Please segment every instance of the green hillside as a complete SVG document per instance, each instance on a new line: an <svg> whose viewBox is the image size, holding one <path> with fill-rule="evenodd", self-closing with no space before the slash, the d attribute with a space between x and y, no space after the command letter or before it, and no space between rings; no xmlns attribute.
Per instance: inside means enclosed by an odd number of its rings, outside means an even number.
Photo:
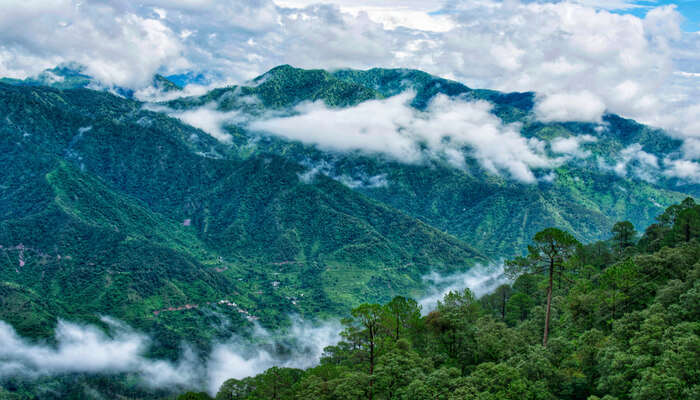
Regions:
<svg viewBox="0 0 700 400"><path fill-rule="evenodd" d="M310 183L299 178L306 168L274 155L258 155L245 160L226 158L228 149L202 132L163 115L142 110L137 102L100 92L0 85L3 113L3 184L0 227L0 280L8 287L20 287L30 292L12 295L29 311L35 299L30 293L45 293L42 309L49 309L27 320L34 322L20 324L21 333L32 336L49 334L46 327L57 317L99 323L98 315L112 315L146 331L153 331L168 344L160 349L165 353L174 352L184 337L205 348L213 336L231 334L208 329L206 309L227 309L214 303L225 300L237 303L245 313L233 308L224 312L241 327L256 319L268 327L284 324L288 315L336 315L367 298L386 299L397 293L419 293L424 284L420 277L431 270L447 271L463 270L486 259L464 242L322 176ZM14 306L3 311L2 319L19 321Z"/></svg>
<svg viewBox="0 0 700 400"><path fill-rule="evenodd" d="M459 170L438 161L416 166L356 153L323 152L312 146L248 132L245 123L231 123L226 127L233 137L232 156L243 158L258 154L274 154L310 166L327 165L326 174L333 177L386 176L387 186L359 185L356 190L462 239L492 258L506 257L524 250L529 237L546 226L556 226L571 230L581 241L599 240L618 220L629 220L639 228L647 226L664 207L682 200L687 194L700 195L700 185L660 177L655 184L634 176L622 177L612 171L599 168L600 161L612 163L627 146L638 144L644 150L661 158L679 150L681 142L671 138L663 132L614 115L604 116L606 129L600 131L598 124L573 122L569 123L541 123L532 116L534 93L506 93L470 88L457 82L435 77L420 71L399 69L341 70L331 73L280 66L253 80L251 85L215 90L199 98L189 98L171 101L166 104L176 109L188 109L212 103L221 111L239 110L254 119L269 108L286 110L303 100L311 101L322 100L331 107L350 106L369 98L389 97L407 90L415 91L413 106L422 110L437 93L475 100L485 100L494 104L493 112L505 122L521 122L523 135L547 141L581 135L591 135L598 141L583 145L593 155L589 159L572 161L555 170L551 181L525 185L484 170L474 159L467 160L468 170ZM340 103L333 93L342 92L348 85L358 85L376 94L349 98L346 103ZM251 102L251 95L261 102Z"/></svg>
<svg viewBox="0 0 700 400"><path fill-rule="evenodd" d="M422 316L420 306L412 299L397 297L384 304L366 303L352 310L352 316L344 321L343 341L326 349L319 365L305 369L273 367L255 376L227 380L219 388L215 398L252 400L273 398L288 400L311 397L326 400L349 399L426 399L465 400L535 399L588 400L697 399L700 388L700 329L697 303L700 297L700 208L690 200L668 209L659 220L665 222L650 227L640 240L626 238L618 231L608 240L584 245L566 240L567 232L549 229L535 235L527 262L513 260L510 265L524 267L512 283L499 286L495 292L479 299L468 289L447 293L428 314ZM548 273L559 276L554 280L540 272L535 261L546 261L548 257L534 249L538 245L557 247L555 270ZM189 392L177 399L212 399L208 394ZM694 232L689 236L677 235L686 229ZM548 286L553 294L551 304L547 300ZM541 241L548 233L558 239ZM546 317L551 323L542 335ZM648 246L657 237L661 242ZM568 251L563 250L566 242L570 242Z"/></svg>
<svg viewBox="0 0 700 400"><path fill-rule="evenodd" d="M72 69L51 70L65 78L60 86L53 76L0 84L0 320L9 322L24 337L50 341L58 318L104 326L101 316L115 317L155 339L149 356L175 358L186 341L201 355L235 332L249 335L256 322L266 328L288 328L291 314L310 319L347 316L352 308L366 302L384 303L399 295L417 298L426 292L425 274L463 272L477 264L489 264L523 254L535 233L551 226L568 230L583 243L607 238L615 222L628 220L640 231L671 205L700 192L698 184L665 178L645 181L633 174L625 177L599 165L614 162L626 148L635 144L660 159L678 151L680 143L657 130L614 115L604 116L605 128L590 123L542 123L533 118L533 93L503 93L472 88L418 71L389 69L324 71L279 66L243 85L216 89L202 96L181 98L160 104L146 104L129 97L84 88L87 77ZM435 94L492 102L494 114L507 123L517 122L523 135L545 141L589 134L598 140L582 146L592 157L567 161L534 183L522 183L488 171L472 157L461 170L437 159L412 165L359 152L332 152L247 129L247 123L260 117L293 115L304 102L322 102L335 109L355 106L365 101L388 98L407 90L414 91L413 108L424 111ZM234 140L225 143L173 116L202 108L236 115L224 127ZM163 91L176 92L181 88L159 75L153 80ZM75 379L72 389L98 378L85 376ZM119 395L121 382L107 392ZM122 381L135 386L133 377Z"/></svg>

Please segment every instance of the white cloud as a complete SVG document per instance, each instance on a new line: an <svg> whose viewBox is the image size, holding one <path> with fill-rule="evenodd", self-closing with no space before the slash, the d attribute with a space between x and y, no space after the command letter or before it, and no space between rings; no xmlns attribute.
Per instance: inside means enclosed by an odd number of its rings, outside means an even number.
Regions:
<svg viewBox="0 0 700 400"><path fill-rule="evenodd" d="M387 29L393 30L399 27L405 27L422 31L443 32L453 29L454 25L450 15L435 13L440 10L442 4L422 1L403 1L399 2L368 0L329 0L322 3L337 5L341 11L357 16L361 13L366 13L371 20L381 24ZM282 7L293 8L305 8L322 2L315 0L275 0L276 4Z"/></svg>
<svg viewBox="0 0 700 400"><path fill-rule="evenodd" d="M684 154L685 158L689 159L693 159L697 160L700 159L700 139L691 138L685 141L682 149Z"/></svg>
<svg viewBox="0 0 700 400"><path fill-rule="evenodd" d="M351 188L373 189L385 187L389 185L386 172L371 176L363 171L355 171L351 174L338 174L335 170L335 165L325 160L313 163L308 161L300 163L308 168L305 172L298 174L300 181L307 184L313 184L319 174L325 175Z"/></svg>
<svg viewBox="0 0 700 400"><path fill-rule="evenodd" d="M605 110L605 104L601 99L590 92L586 91L575 93L558 93L545 96L537 101L535 108L535 113L539 119L546 122L557 121L570 121L601 122L601 118Z"/></svg>
<svg viewBox="0 0 700 400"><path fill-rule="evenodd" d="M9 324L0 320L0 379L10 377L21 377L29 379L71 373L107 374L124 373L137 374L146 387L175 390L194 389L206 389L213 395L227 378L241 378L258 374L273 366L308 368L319 362L324 348L339 342L341 327L337 321L314 324L294 317L288 331L271 333L256 325L254 334L257 345L234 335L226 342L215 344L205 364L186 348L179 361L173 362L148 358L144 355L151 343L148 337L113 319L102 318L110 328L109 335L94 326L59 321L55 333L55 345L32 343L20 337ZM278 353L273 350L273 342L284 346L286 350Z"/></svg>
<svg viewBox="0 0 700 400"><path fill-rule="evenodd" d="M494 291L497 287L508 282L504 274L503 265L496 265L486 266L478 265L463 273L459 273L448 275L444 275L434 272L423 277L424 281L431 286L426 295L417 301L422 308L422 313L426 314L435 309L439 300L442 300L445 295L450 292L460 292L467 288L471 290L477 298Z"/></svg>
<svg viewBox="0 0 700 400"><path fill-rule="evenodd" d="M177 73L193 70L211 75L215 81L243 81L283 62L306 68L369 67L400 67L415 68L462 81L473 87L484 87L507 91L538 91L537 116L552 121L567 119L598 121L605 110L671 130L678 138L700 137L700 34L680 31L681 17L674 5L650 8L645 18L606 11L635 7L629 0L560 2L483 0L463 2L441 2L358 0L252 0L233 2L221 0L150 0L134 3L111 0L88 2L73 0L7 0L0 21L0 74L17 77L28 76L67 60L86 64L89 73L106 82L138 88L146 85L154 72Z"/></svg>
<svg viewBox="0 0 700 400"><path fill-rule="evenodd" d="M83 3L67 0L9 0L3 3L3 11L0 20L0 72L6 75L21 77L34 74L63 62L77 62L85 66L88 74L109 85L142 86L148 83L156 70L165 64L188 64L179 58L182 47L173 32L162 20L139 15L107 4L87 2Z"/></svg>
<svg viewBox="0 0 700 400"><path fill-rule="evenodd" d="M579 135L581 136L561 137L556 138L550 142L551 149L555 153L569 155L578 158L588 158L592 153L588 150L584 150L580 148L581 144L594 142L598 141L596 137L589 135Z"/></svg>
<svg viewBox="0 0 700 400"><path fill-rule="evenodd" d="M221 112L216 110L216 104L212 103L195 109L183 111L177 111L166 109L150 107L152 110L165 111L170 115L179 119L185 123L200 129L204 131L223 143L231 143L232 136L224 130L224 125L239 122L243 120L239 111Z"/></svg>
<svg viewBox="0 0 700 400"><path fill-rule="evenodd" d="M688 160L678 160L664 159L665 168L664 175L691 181L695 183L700 183L700 163Z"/></svg>
<svg viewBox="0 0 700 400"><path fill-rule="evenodd" d="M527 139L519 135L519 124L505 125L490 112L491 104L481 101L471 102L439 95L431 101L424 113L416 110L409 106L413 93L404 93L387 99L366 101L354 107L342 109L327 108L323 103L306 103L296 107L296 115L258 120L250 123L250 129L317 146L323 150L338 151L358 151L374 154L380 154L401 162L410 163L419 163L429 159L442 159L457 168L466 168L465 151L479 162L481 166L495 174L505 173L520 181L535 182L535 176L532 169L550 167L553 163L542 152L542 143L535 139Z"/></svg>
<svg viewBox="0 0 700 400"><path fill-rule="evenodd" d="M28 378L65 373L114 373L129 372L139 374L146 385L153 387L192 387L196 382L196 375L190 364L194 362L192 352L185 352L181 362L173 363L148 359L144 355L150 340L145 336L134 331L122 324L108 318L102 320L110 326L113 334L110 338L105 333L93 326L85 326L59 320L55 333L56 345L32 344L19 337L10 325L0 320L0 377L21 376Z"/></svg>
<svg viewBox="0 0 700 400"><path fill-rule="evenodd" d="M610 170L622 177L626 177L630 174L633 176L648 182L656 182L658 176L661 170L658 158L654 155L643 150L641 144L632 144L621 150L617 156L614 164L610 165L599 159L599 166L605 170Z"/></svg>
<svg viewBox="0 0 700 400"><path fill-rule="evenodd" d="M341 325L337 322L331 322L320 325L313 325L295 318L291 330L287 333L286 337L293 340L293 351L289 355L282 357L260 347L251 349L250 344L243 342L239 339L233 339L228 342L220 344L214 347L207 363L207 385L209 393L214 394L225 380L232 378L240 379L249 376L253 376L275 366L306 369L318 363L325 347L336 344L340 339ZM255 334L256 339L267 339L273 342L273 334L259 327Z"/></svg>

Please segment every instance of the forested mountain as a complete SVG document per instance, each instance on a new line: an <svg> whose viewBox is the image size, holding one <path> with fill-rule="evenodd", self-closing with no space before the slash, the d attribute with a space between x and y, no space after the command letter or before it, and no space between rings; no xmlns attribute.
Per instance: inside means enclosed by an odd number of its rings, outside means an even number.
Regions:
<svg viewBox="0 0 700 400"><path fill-rule="evenodd" d="M495 292L477 300L469 290L448 293L433 311L424 316L415 300L397 297L385 304L364 304L354 309L344 324L343 341L326 349L320 365L306 370L274 367L257 376L224 382L215 399L450 399L696 399L700 391L700 330L698 309L700 290L700 207L689 198L682 204L670 207L637 241L628 221L616 224L609 240L582 245L565 232L551 228L536 234L533 242L545 245L539 250L532 246L527 257L510 261L515 278L512 284L500 286ZM547 286L552 287L550 328L541 342L547 307ZM177 399L206 399L211 397L203 393L186 393ZM550 255L555 257L551 277L546 268ZM557 246L557 254L548 251Z"/></svg>
<svg viewBox="0 0 700 400"><path fill-rule="evenodd" d="M523 255L535 233L549 227L564 229L583 244L606 238L617 221L630 221L632 229L648 227L670 205L699 194L698 183L658 173L658 168L628 155L637 150L660 161L678 154L681 143L661 131L609 114L600 123L540 122L534 112L535 94L480 90L414 70L322 71L279 66L243 85L215 89L201 96L179 97L181 88L165 77L155 76L154 87L165 95L162 102L142 102L134 92L118 88L104 89L78 68L56 68L24 81L3 79L0 83L0 314L23 338L52 342L58 319L106 327L105 316L116 318L153 338L155 344L147 356L175 359L186 341L200 356L233 333L249 334L254 323L266 328L288 328L291 314L310 319L346 316L362 303L386 303L397 295L418 299L430 284L423 278L430 273L449 274ZM432 314L416 321L423 331L382 349L380 353L414 357L413 350L433 352L442 359L420 360L417 373L463 379L478 364L490 360L496 369L519 348L487 357L457 354L454 342L448 350L431 347L458 331ZM540 281L518 297L518 280L509 292L523 303L517 318L491 307L481 300L483 311L468 293L444 301L467 306L474 317L458 327L487 325L512 335L527 328L531 339L541 311ZM479 151L480 128L495 129L504 141L521 134L516 144L538 149L526 171L508 168L515 152L495 161ZM667 215L630 252L657 254L637 257L670 257L685 266L674 254L697 255L692 244L683 245L665 230L677 231L674 219ZM349 326L330 368L325 363L313 379L325 385L356 367L364 355L350 350L361 331ZM448 134L432 139L443 105L448 116L474 114L472 142L454 144ZM603 291L610 289L591 277L626 257L626 252L605 252L606 243L588 246L609 259L579 262L578 267L593 265L592 275L560 275ZM395 128L397 135L407 134L411 144L394 154L388 139L368 151L365 145ZM131 397L156 397L164 393L144 390L133 377L108 385L113 395L134 387ZM44 387L70 388L78 399L93 376L44 381ZM557 326L574 326L555 291L552 341L564 335ZM378 121L379 131L358 125L364 136L348 148L343 135L360 120ZM360 373L341 386L359 390L368 378ZM11 384L22 395L37 394L30 381ZM561 154L554 147L558 140L572 140L577 144ZM610 322L588 326L611 336ZM296 136L300 125L315 141ZM690 279L685 271L667 279ZM393 120L380 119L388 106ZM559 396L559 391L547 385L546 393ZM651 294L636 309L651 305ZM286 371L298 380L306 373ZM693 225L688 241L697 235Z"/></svg>
<svg viewBox="0 0 700 400"><path fill-rule="evenodd" d="M625 149L634 146L660 159L679 150L681 143L658 130L612 115L606 115L602 124L573 122L561 123L541 123L533 115L534 93L505 93L472 89L460 83L435 77L420 71L376 69L366 71L340 70L332 73L320 70L304 70L282 65L253 80L250 84L213 90L202 96L177 99L167 103L168 107L180 111L208 106L222 112L238 112L242 114L224 124L232 138L231 150L241 158L260 153L274 153L314 168L320 168L323 173L352 184L357 191L396 208L467 241L487 256L498 258L520 252L534 233L548 226L559 226L569 230L582 240L598 240L617 220L630 220L639 228L647 226L663 208L684 198L686 193L698 195L700 187L695 183L659 176L653 183L632 173L627 178L609 169L600 168L601 163L617 164ZM548 177L535 183L524 183L492 173L468 155L466 169L456 169L444 161L427 161L416 165L362 152L325 151L317 146L249 130L249 119L264 118L272 109L275 113L294 114L294 107L309 101L321 102L332 109L343 109L370 100L395 96L408 90L414 93L410 106L423 111L437 94L470 101L487 101L494 105L492 111L505 123L520 123L523 136L551 142L556 139L576 138L585 135L595 138L581 150L590 152L589 158L571 160L554 169ZM368 180L373 177L381 177L387 184L375 184ZM636 160L632 160L629 168L634 169Z"/></svg>
<svg viewBox="0 0 700 400"><path fill-rule="evenodd" d="M209 334L166 314L154 316L159 310L191 304L203 305L225 299L240 303L249 314L274 327L290 313L337 313L365 298L389 299L393 293L418 293L422 275L434 269L448 272L487 260L466 243L354 191L333 180L320 177L309 185L299 178L305 168L272 154L239 159L225 156L229 150L204 133L161 114L141 110L141 104L109 94L84 89L60 91L41 87L18 87L1 85L2 128L2 194L0 230L2 279L8 291L20 286L22 298L35 304L37 293L49 294L40 300L50 312L34 314L35 306L25 306L26 315L11 307L2 307L2 319L22 321L20 332L33 336L49 335L56 317L95 321L99 312L117 316L139 327L173 331L173 347L183 337L205 339Z"/></svg>

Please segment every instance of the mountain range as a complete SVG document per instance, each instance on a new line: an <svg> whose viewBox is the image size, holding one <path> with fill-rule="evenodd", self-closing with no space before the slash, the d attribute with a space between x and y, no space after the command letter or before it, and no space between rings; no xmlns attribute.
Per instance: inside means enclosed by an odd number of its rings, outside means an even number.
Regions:
<svg viewBox="0 0 700 400"><path fill-rule="evenodd" d="M158 339L156 355L174 355L183 339L205 349L214 339L227 337L231 332L214 323L227 318L236 327L258 322L267 327L281 326L291 314L314 318L344 315L350 308L368 300L385 302L397 294L419 297L428 285L423 277L432 272L450 274L522 253L534 233L550 225L566 229L585 242L608 237L613 223L628 219L640 230L672 204L700 193L698 183L659 173L658 162L679 154L682 143L664 132L609 113L599 122L543 122L537 118L535 93L506 93L477 89L416 70L388 69L323 71L279 66L242 85L219 88L188 97L179 85L160 75L154 78L154 87L168 96L143 102L133 91L117 88L106 90L78 70L61 66L32 79L0 81L0 297L0 319L9 322L22 336L50 338L58 318L102 325L101 314L116 317ZM539 147L548 165L531 167L525 179L517 179L503 167L493 167L479 152L479 144L453 144L445 135L437 142L415 140L416 157L407 161L380 147L367 152L361 144L347 149L326 145L344 134L331 126L314 141L299 140L287 126L275 132L281 123L307 122L304 112L334 117L367 106L392 106L415 115L405 129L431 121L440 101L474 111L509 138L517 131L528 146ZM577 142L572 151L557 153L552 144ZM637 154L651 156L657 163L645 163Z"/></svg>

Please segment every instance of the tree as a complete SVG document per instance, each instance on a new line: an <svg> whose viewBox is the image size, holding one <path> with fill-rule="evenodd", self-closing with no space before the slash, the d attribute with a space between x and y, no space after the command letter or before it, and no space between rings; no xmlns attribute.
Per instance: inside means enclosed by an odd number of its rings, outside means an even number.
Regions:
<svg viewBox="0 0 700 400"><path fill-rule="evenodd" d="M482 296L479 301L482 306L491 313L494 317L499 318L503 321L505 321L506 313L506 305L513 291L510 285L505 284L501 285L492 293Z"/></svg>
<svg viewBox="0 0 700 400"><path fill-rule="evenodd" d="M247 398L255 387L252 384L252 378L247 378L240 380L232 378L225 381L220 388L216 396L216 400L241 400Z"/></svg>
<svg viewBox="0 0 700 400"><path fill-rule="evenodd" d="M692 238L700 236L700 206L692 206L694 207L689 207L679 212L674 225L673 229L676 234L677 241L689 242Z"/></svg>
<svg viewBox="0 0 700 400"><path fill-rule="evenodd" d="M658 216L657 219L662 226L671 227L675 224L678 216L682 211L693 207L697 205L692 197L688 197L679 204L675 204L668 207L664 212L664 213Z"/></svg>
<svg viewBox="0 0 700 400"><path fill-rule="evenodd" d="M437 308L426 317L426 324L435 335L439 343L444 349L446 354L458 364L462 372L466 372L466 367L474 363L477 357L475 323L481 314L479 305L472 292L467 288L462 292L447 292L442 301L438 301Z"/></svg>
<svg viewBox="0 0 700 400"><path fill-rule="evenodd" d="M345 322L348 326L345 332L344 336L351 335L355 337L360 348L366 352L369 363L369 386L368 391L370 400L374 397L372 388L373 382L372 376L374 372L377 353L378 335L381 330L382 308L379 304L369 304L365 303L353 309L351 313L353 320L346 320Z"/></svg>
<svg viewBox="0 0 700 400"><path fill-rule="evenodd" d="M376 385L375 389L379 397L389 399L405 398L404 394L407 387L412 381L425 378L425 372L429 369L427 364L418 354L411 350L409 341L401 338L396 344L392 350L385 353L378 360L377 367L375 375L376 379Z"/></svg>
<svg viewBox="0 0 700 400"><path fill-rule="evenodd" d="M524 321L528 316L534 304L534 302L531 297L524 293L519 292L511 296L507 303L506 307L507 311L506 316L506 321L510 325L515 325L519 322Z"/></svg>
<svg viewBox="0 0 700 400"><path fill-rule="evenodd" d="M393 298L390 302L383 306L384 319L387 321L383 324L390 330L389 334L393 336L394 341L398 341L401 337L402 333L410 329L416 325L420 319L420 307L414 299L406 298L402 296L398 296Z"/></svg>
<svg viewBox="0 0 700 400"><path fill-rule="evenodd" d="M567 267L567 261L574 253L580 244L570 233L556 228L548 228L535 234L533 240L534 244L529 246L527 256L522 256L506 262L506 274L512 278L520 274L537 274L548 273L548 281L547 300L543 338L543 346L546 347L548 338L553 284L553 279L555 272L558 268L561 274Z"/></svg>
<svg viewBox="0 0 700 400"><path fill-rule="evenodd" d="M611 231L613 234L612 240L614 241L620 250L624 250L624 249L633 245L636 234L636 231L632 223L628 221L623 221L615 223Z"/></svg>
<svg viewBox="0 0 700 400"><path fill-rule="evenodd" d="M187 392L177 397L177 400L210 400L212 399L207 393L203 392Z"/></svg>

